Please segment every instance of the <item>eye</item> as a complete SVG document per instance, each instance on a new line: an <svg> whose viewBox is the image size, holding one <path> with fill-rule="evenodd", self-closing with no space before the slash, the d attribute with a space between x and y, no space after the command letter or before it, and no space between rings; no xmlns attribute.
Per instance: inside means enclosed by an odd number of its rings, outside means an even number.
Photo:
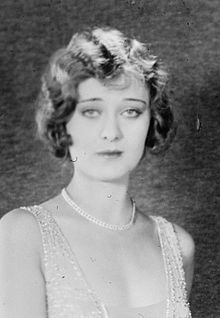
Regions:
<svg viewBox="0 0 220 318"><path fill-rule="evenodd" d="M83 116L93 118L97 117L100 113L98 110L94 109L87 109L82 111Z"/></svg>
<svg viewBox="0 0 220 318"><path fill-rule="evenodd" d="M127 117L131 118L135 118L139 117L142 113L143 112L139 109L135 108L130 108L128 109L124 111L123 110L123 115L125 115Z"/></svg>

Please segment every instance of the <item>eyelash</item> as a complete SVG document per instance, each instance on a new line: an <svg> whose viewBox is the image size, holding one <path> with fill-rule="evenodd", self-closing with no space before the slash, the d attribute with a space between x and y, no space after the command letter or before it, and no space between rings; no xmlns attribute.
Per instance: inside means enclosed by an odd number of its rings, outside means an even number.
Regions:
<svg viewBox="0 0 220 318"><path fill-rule="evenodd" d="M84 116L88 117L93 118L97 117L97 113L100 114L100 111L96 109L87 109L82 111L83 116ZM131 116L129 115L125 117L132 118L137 118L144 112L139 109L133 108L129 108L131 109L127 109L122 112L123 113L128 112L126 113L130 112L130 114L136 112L134 113L136 114ZM95 116L94 114L95 112Z"/></svg>
<svg viewBox="0 0 220 318"><path fill-rule="evenodd" d="M130 109L125 110L125 112L130 112L134 113L135 112L136 113L135 116L126 116L130 118L135 118L139 117L142 113L143 112L139 109L134 108L130 108Z"/></svg>
<svg viewBox="0 0 220 318"><path fill-rule="evenodd" d="M87 117L96 117L92 115L91 114L91 113L95 113L93 112L98 113L99 113L99 111L95 109L87 109L83 111L82 110L82 114Z"/></svg>

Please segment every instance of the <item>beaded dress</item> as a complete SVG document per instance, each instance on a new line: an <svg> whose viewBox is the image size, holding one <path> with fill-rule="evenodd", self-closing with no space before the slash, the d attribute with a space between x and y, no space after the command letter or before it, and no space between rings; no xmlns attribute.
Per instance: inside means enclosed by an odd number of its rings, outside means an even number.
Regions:
<svg viewBox="0 0 220 318"><path fill-rule="evenodd" d="M62 231L50 212L37 205L29 207L21 207L34 215L39 225L42 237L44 256L45 274L47 297L47 304L48 318L128 318L133 317L142 318L192 318L187 300L185 279L184 275L183 264L178 240L172 224L162 217L156 216L151 216L156 223L164 262L168 289L168 295L166 301L154 305L138 308L122 308L116 307L108 308L99 298L94 291L89 285L84 274L81 269L76 257Z"/></svg>

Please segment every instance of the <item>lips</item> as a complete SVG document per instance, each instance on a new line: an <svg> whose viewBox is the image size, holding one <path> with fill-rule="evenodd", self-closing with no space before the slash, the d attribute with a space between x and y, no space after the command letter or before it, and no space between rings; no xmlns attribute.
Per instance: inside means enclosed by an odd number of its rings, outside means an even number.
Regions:
<svg viewBox="0 0 220 318"><path fill-rule="evenodd" d="M122 151L118 150L105 150L107 151L103 151L96 153L100 156L109 157L119 157L122 153Z"/></svg>

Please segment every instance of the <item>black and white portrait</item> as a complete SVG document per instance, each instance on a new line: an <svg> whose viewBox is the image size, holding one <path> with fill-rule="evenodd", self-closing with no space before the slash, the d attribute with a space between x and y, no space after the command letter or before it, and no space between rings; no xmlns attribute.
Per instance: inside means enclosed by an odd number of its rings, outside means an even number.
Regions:
<svg viewBox="0 0 220 318"><path fill-rule="evenodd" d="M219 52L220 3L216 0L169 0L165 1L123 0L81 0L47 1L2 0L0 6L0 202L0 318L99 318L216 318L220 317L219 294L219 185L220 160L219 132L220 75Z"/></svg>

